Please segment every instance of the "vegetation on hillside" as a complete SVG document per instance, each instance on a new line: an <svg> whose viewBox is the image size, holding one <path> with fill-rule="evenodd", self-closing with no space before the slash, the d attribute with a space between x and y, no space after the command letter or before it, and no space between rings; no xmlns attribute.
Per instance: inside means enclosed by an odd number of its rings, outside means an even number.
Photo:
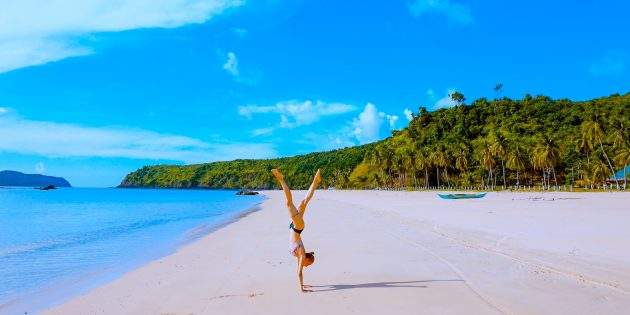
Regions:
<svg viewBox="0 0 630 315"><path fill-rule="evenodd" d="M270 189L276 187L276 182L271 173L271 169L280 168L284 174L287 182L292 188L305 189L310 185L313 176L319 167L326 175L323 179L322 186L327 187L350 187L349 180L349 175L364 159L374 144L365 145L326 152L317 152L299 156L264 160L240 160L181 166L167 165L147 166L127 175L121 184L122 187L163 187L186 188L237 188Z"/></svg>
<svg viewBox="0 0 630 315"><path fill-rule="evenodd" d="M615 178L614 171L630 165L630 93L580 102L564 99L554 100L545 96L526 96L520 100L505 98L490 100L481 98L467 105L463 94L455 91L451 96L456 106L429 112L422 106L407 127L394 133L391 137L373 144L287 158L264 160L241 160L185 166L157 166L145 167L128 175L120 186L245 188L269 188L276 187L269 171L275 167L282 168L291 187L306 189L315 170L321 167L324 177L323 187L352 188L426 189L431 187L489 189L531 187L550 189L568 185L593 189ZM626 189L626 174L611 182L613 188Z"/></svg>

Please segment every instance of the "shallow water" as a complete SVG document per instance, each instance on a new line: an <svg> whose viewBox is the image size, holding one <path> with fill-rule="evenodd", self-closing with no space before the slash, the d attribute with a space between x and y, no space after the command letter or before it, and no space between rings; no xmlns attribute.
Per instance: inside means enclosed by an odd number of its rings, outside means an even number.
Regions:
<svg viewBox="0 0 630 315"><path fill-rule="evenodd" d="M195 190L103 189L73 188L48 191L20 188L0 189L0 314L26 311L33 312L88 289L136 266L171 252L177 247L240 215L263 199L259 196L235 196L233 191Z"/></svg>

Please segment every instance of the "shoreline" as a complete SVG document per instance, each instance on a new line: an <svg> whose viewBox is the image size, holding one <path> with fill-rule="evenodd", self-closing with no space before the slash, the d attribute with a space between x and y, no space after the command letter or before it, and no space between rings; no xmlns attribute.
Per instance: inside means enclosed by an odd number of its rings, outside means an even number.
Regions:
<svg viewBox="0 0 630 315"><path fill-rule="evenodd" d="M205 226L206 224L199 226L187 231L185 239L181 242L176 245L176 249L169 254L161 257L169 256L175 254L179 250L188 245L193 243L206 236L216 231L226 227L231 224L235 223L251 214L261 210L261 205L264 201L264 198L263 201L259 202L252 206L235 214L234 216L227 218L209 227L202 229L202 232L198 233L195 231L198 229ZM194 235L186 236L191 233L198 235ZM146 262L149 263L154 260Z"/></svg>
<svg viewBox="0 0 630 315"><path fill-rule="evenodd" d="M516 189L507 188L505 189L483 189L469 188L469 189L453 187L454 188L446 188L444 187L439 189L434 187L427 189L407 188L393 188L389 189L383 188L361 189L337 189L333 187L327 188L320 188L320 190L328 190L352 192L353 191L398 191L424 193L439 192L477 192L500 193L504 192L515 193L543 193L547 192L560 193L588 193L607 192L630 193L630 186L626 189L617 189L611 186L613 188L599 188L593 189L576 186L572 188L567 185L559 185L560 189L537 189L539 186L520 186L524 188ZM144 186L118 186L107 188L127 190L128 189L132 190L136 189L159 190L199 190L222 191L239 191L241 188L226 188L198 186L192 187L178 187ZM280 189L271 189L261 188L262 189L252 188L253 191L262 192L277 191ZM531 187L529 190L524 187Z"/></svg>
<svg viewBox="0 0 630 315"><path fill-rule="evenodd" d="M6 302L0 305L0 314L12 314L16 313L23 314L40 313L48 309L62 305L71 300L123 277L130 272L139 269L152 262L177 253L181 249L216 231L221 229L259 210L264 199L242 210L237 210L233 213L228 214L214 222L204 223L188 230L181 235L181 239L170 246L156 251L150 257L136 258L127 262L122 265L110 266L105 269L96 269L57 279L53 283L40 287L33 288L10 297ZM28 301L27 297L45 297L44 299L34 303Z"/></svg>
<svg viewBox="0 0 630 315"><path fill-rule="evenodd" d="M92 313L117 314L195 314L290 313L300 310L307 315L346 310L375 314L385 312L407 314L422 309L438 313L475 313L486 314L509 313L598 313L621 314L629 306L630 282L630 255L622 251L629 241L621 223L630 216L619 203L630 202L630 194L612 194L607 198L600 194L586 193L580 198L562 198L572 192L548 192L559 196L547 203L526 198L541 193L501 192L476 201L448 201L436 199L433 192L377 191L318 191L309 208L305 245L316 250L316 264L305 271L305 282L315 285L316 292L303 294L297 292L294 261L287 253L286 213L280 191L265 191L259 208L191 242L169 255L150 262L102 286L48 310L44 314ZM603 238L608 240L604 247L595 240ZM357 212L366 215L357 221ZM297 200L303 192L295 192Z"/></svg>

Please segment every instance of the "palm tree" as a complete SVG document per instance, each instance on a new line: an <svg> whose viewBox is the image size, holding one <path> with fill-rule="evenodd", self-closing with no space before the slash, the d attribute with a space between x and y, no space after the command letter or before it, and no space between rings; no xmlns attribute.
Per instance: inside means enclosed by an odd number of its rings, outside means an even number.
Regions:
<svg viewBox="0 0 630 315"><path fill-rule="evenodd" d="M399 186L401 189L405 187L406 183L406 178L407 170L405 160L405 156L406 155L402 154L401 155L397 155L397 168L399 180Z"/></svg>
<svg viewBox="0 0 630 315"><path fill-rule="evenodd" d="M389 146L384 146L383 145L382 150L380 155L382 160L382 164L387 176L387 182L391 183L392 181L392 171L394 164L394 153Z"/></svg>
<svg viewBox="0 0 630 315"><path fill-rule="evenodd" d="M630 146L627 142L622 146L620 146L615 157L615 161L618 166L623 167L623 179L624 177L623 188L624 190L627 189L627 171L628 167L630 164Z"/></svg>
<svg viewBox="0 0 630 315"><path fill-rule="evenodd" d="M494 189L494 186L492 184L493 170L496 165L496 160L491 148L491 145L487 139L482 139L480 146L480 150L479 154L480 164L484 166L488 171L488 182L487 186L492 189Z"/></svg>
<svg viewBox="0 0 630 315"><path fill-rule="evenodd" d="M450 98L459 105L463 104L466 99L465 96L461 93L457 91L455 91L450 94Z"/></svg>
<svg viewBox="0 0 630 315"><path fill-rule="evenodd" d="M454 153L455 163L455 167L458 171L463 172L467 171L468 165L468 158L469 150L467 146L463 144L460 144L456 149Z"/></svg>
<svg viewBox="0 0 630 315"><path fill-rule="evenodd" d="M499 158L501 162L502 169L503 189L507 188L506 187L505 170L505 165L504 160L507 152L506 151L508 143L507 138L500 133L498 133L492 137L492 141L491 148L492 154Z"/></svg>
<svg viewBox="0 0 630 315"><path fill-rule="evenodd" d="M517 190L520 186L520 179L519 177L520 171L525 169L526 167L527 160L523 146L518 143L514 143L507 155L506 165L508 169L515 170L516 172L516 182Z"/></svg>
<svg viewBox="0 0 630 315"><path fill-rule="evenodd" d="M415 150L415 146L409 141L405 141L400 143L398 148L396 152L399 157L399 169L401 172L401 184L406 187L408 183L407 178L408 173L411 171L413 179L413 184L415 188L416 183L416 179L415 174L416 171L415 166L415 157L416 153Z"/></svg>
<svg viewBox="0 0 630 315"><path fill-rule="evenodd" d="M545 172L549 173L550 170L553 175L556 188L557 188L557 180L555 171L555 167L559 160L560 156L559 149L554 139L548 136L544 136L539 139L538 143L533 151L533 157L532 159L534 168L539 169L543 171L543 186L545 186L544 179L547 178L547 188L549 188L548 177Z"/></svg>
<svg viewBox="0 0 630 315"><path fill-rule="evenodd" d="M623 190L627 189L627 170L630 163L630 136L627 130L624 127L622 122L619 127L614 129L612 136L613 141L613 147L616 151L616 154L614 158L614 161L618 166L623 168Z"/></svg>
<svg viewBox="0 0 630 315"><path fill-rule="evenodd" d="M607 177L607 168L604 162L602 161L598 158L599 159L594 159L593 164L591 168L591 179L593 183L600 181L605 182Z"/></svg>
<svg viewBox="0 0 630 315"><path fill-rule="evenodd" d="M446 170L446 168L449 164L448 157L443 147L439 146L435 148L431 154L431 159L432 163L436 168L437 173L436 177L437 181L437 186L439 190L440 184L439 168L442 167Z"/></svg>
<svg viewBox="0 0 630 315"><path fill-rule="evenodd" d="M429 154L424 150L420 148L419 147L416 151L415 167L417 170L424 171L425 175L424 180L425 189L429 189L429 176L428 172L431 167L431 162Z"/></svg>
<svg viewBox="0 0 630 315"><path fill-rule="evenodd" d="M495 92L497 96L497 99L498 97L501 92L503 88L503 84L501 83L497 83L493 89Z"/></svg>
<svg viewBox="0 0 630 315"><path fill-rule="evenodd" d="M580 137L578 140L578 148L579 152L585 153L587 158L587 163L590 164L590 154L593 150L593 144L591 140L586 133L582 132L580 133Z"/></svg>
<svg viewBox="0 0 630 315"><path fill-rule="evenodd" d="M626 143L630 140L630 136L628 133L629 131L624 128L623 124L622 123L619 127L615 128L613 128L613 130L610 136L612 144L614 149L618 149L622 147L628 144Z"/></svg>
<svg viewBox="0 0 630 315"><path fill-rule="evenodd" d="M392 162L393 170L395 171L397 179L397 183L396 186L401 189L404 185L404 175L406 171L404 161L404 157L403 153L401 149L397 149L393 157L393 164Z"/></svg>
<svg viewBox="0 0 630 315"><path fill-rule="evenodd" d="M585 182L586 179L584 175L588 173L587 169L590 165L590 163L584 164L583 160L578 160L573 167L574 167L578 174L578 179L579 180L575 181L579 186L580 182L585 187L589 185L590 184ZM573 170L573 169L574 168L570 169Z"/></svg>
<svg viewBox="0 0 630 315"><path fill-rule="evenodd" d="M546 174L545 170L546 164L543 157L540 154L537 146L532 153L532 165L535 170L541 170L542 172L542 177L541 181L543 189L546 189L547 185L546 178Z"/></svg>
<svg viewBox="0 0 630 315"><path fill-rule="evenodd" d="M462 183L461 181L461 177L467 170L469 165L469 161L468 159L470 150L468 146L464 143L460 143L451 148L452 155L454 159L454 165L455 169L459 171L460 178L459 187Z"/></svg>
<svg viewBox="0 0 630 315"><path fill-rule="evenodd" d="M590 187L590 189L594 189L595 184L606 181L607 167L603 161L598 157L594 157L591 162L591 163L580 169L581 177L581 181L584 187Z"/></svg>
<svg viewBox="0 0 630 315"><path fill-rule="evenodd" d="M377 169L377 174L375 174L375 180L377 184L378 188L380 188L380 179L383 177L381 173L383 169L382 165L383 161L381 153L381 147L376 147L372 150L370 158L370 164Z"/></svg>
<svg viewBox="0 0 630 315"><path fill-rule="evenodd" d="M580 179L579 181L582 185L583 187L593 189L594 183L593 177L591 176L592 172L591 167L592 169L592 167L591 163L589 163L585 165L580 165L578 171L580 175Z"/></svg>
<svg viewBox="0 0 630 315"><path fill-rule="evenodd" d="M581 126L581 132L584 139L591 144L595 143L599 144L600 149L606 160L608 164L611 173L614 177L616 184L617 189L620 188L618 180L615 175L615 172L612 166L612 164L607 154L604 149L602 141L604 137L604 133L599 123L593 120L589 120L583 122Z"/></svg>
<svg viewBox="0 0 630 315"><path fill-rule="evenodd" d="M415 190L417 186L417 182L416 171L417 171L415 162L417 153L414 146L412 144L408 144L405 146L404 155L405 153L404 158L405 167L406 169L411 171L412 175L413 183L413 187Z"/></svg>

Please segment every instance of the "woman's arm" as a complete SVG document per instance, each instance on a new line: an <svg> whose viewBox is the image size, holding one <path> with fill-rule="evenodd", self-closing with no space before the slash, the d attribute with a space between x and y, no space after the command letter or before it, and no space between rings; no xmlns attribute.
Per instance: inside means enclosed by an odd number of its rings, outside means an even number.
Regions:
<svg viewBox="0 0 630 315"><path fill-rule="evenodd" d="M312 183L307 193L306 197L302 201L300 204L299 209L299 213L303 216L307 206L313 196L315 191L317 187L321 181L321 177L320 170L318 169L315 175Z"/></svg>
<svg viewBox="0 0 630 315"><path fill-rule="evenodd" d="M303 263L305 256L301 254L298 260L298 273L299 285L301 292L311 292L311 290L308 290L304 289L303 278L303 267L304 269Z"/></svg>

